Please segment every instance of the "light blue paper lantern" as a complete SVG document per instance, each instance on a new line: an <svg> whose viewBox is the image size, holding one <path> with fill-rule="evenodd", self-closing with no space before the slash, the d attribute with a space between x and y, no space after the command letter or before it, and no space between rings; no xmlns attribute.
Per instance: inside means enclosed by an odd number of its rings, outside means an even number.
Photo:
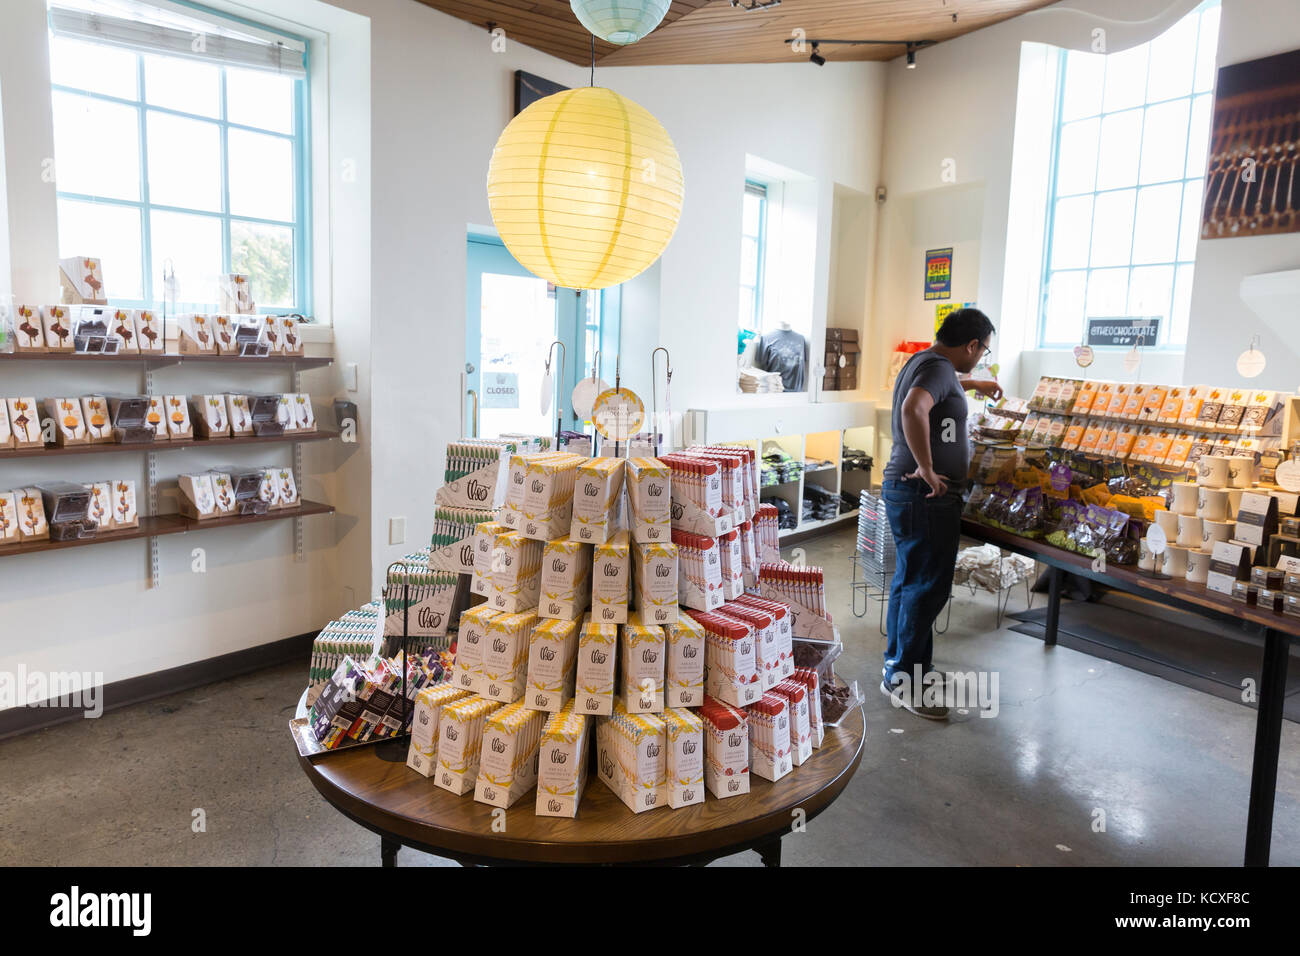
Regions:
<svg viewBox="0 0 1300 956"><path fill-rule="evenodd" d="M662 21L670 5L670 0L570 0L571 7L577 18L589 32L602 39L618 45L627 45L638 41L655 29Z"/></svg>

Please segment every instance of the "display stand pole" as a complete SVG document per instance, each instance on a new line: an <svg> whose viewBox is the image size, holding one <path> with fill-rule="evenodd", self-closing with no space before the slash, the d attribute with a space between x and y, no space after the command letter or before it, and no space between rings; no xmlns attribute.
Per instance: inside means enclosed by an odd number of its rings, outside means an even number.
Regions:
<svg viewBox="0 0 1300 956"><path fill-rule="evenodd" d="M621 354L616 356L616 370L614 391L617 392L621 387ZM621 457L620 448L620 441L616 437L614 456L616 459ZM615 434L620 434L617 430Z"/></svg>
<svg viewBox="0 0 1300 956"><path fill-rule="evenodd" d="M663 352L665 356L666 384L666 394L671 382L672 371L670 353L665 347L657 347L652 352L652 428L654 453L657 458L660 452L660 435L658 424L657 380L655 359L659 352ZM671 411L669 406L669 415Z"/></svg>
<svg viewBox="0 0 1300 956"><path fill-rule="evenodd" d="M560 350L560 367L559 382L563 383L566 360L566 350L563 341L557 340L552 342L548 350L545 367L548 376L551 370L552 356L557 345ZM561 399L562 391L553 384L556 403L556 427L555 438L556 442L555 451L560 451L560 439L562 428L562 403Z"/></svg>
<svg viewBox="0 0 1300 956"><path fill-rule="evenodd" d="M601 350L597 348L594 358L591 376L593 391L599 378L600 370ZM596 429L593 420L592 427L592 458L599 457L599 441L600 437L598 429ZM592 416L590 409L587 418ZM593 402L595 397L593 394Z"/></svg>

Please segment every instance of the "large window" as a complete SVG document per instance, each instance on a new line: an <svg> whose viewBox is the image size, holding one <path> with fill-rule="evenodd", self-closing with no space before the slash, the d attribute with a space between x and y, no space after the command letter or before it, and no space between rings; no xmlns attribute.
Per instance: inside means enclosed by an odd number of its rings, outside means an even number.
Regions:
<svg viewBox="0 0 1300 956"><path fill-rule="evenodd" d="M116 17L100 16L94 0L72 0L70 7L52 6L50 47L60 256L96 256L102 258L108 295L113 304L158 306L164 299L164 272L174 271L176 306L204 311L216 308L218 276L231 272L249 274L253 298L259 311L310 313L305 44L297 38L275 36L247 25L167 14L145 3L124 8L150 20L121 20L122 3L111 9Z"/></svg>
<svg viewBox="0 0 1300 956"><path fill-rule="evenodd" d="M1108 55L1071 51L1061 56L1056 131L1045 247L1040 338L1043 347L1071 346L1081 342L1087 317L1160 316L1160 340L1152 346L1179 347L1185 345L1211 113L1219 14L1218 0L1208 0L1160 37L1138 47Z"/></svg>
<svg viewBox="0 0 1300 956"><path fill-rule="evenodd" d="M757 182L746 181L743 199L740 290L739 303L739 327L741 331L762 332L763 289L767 223L767 187Z"/></svg>

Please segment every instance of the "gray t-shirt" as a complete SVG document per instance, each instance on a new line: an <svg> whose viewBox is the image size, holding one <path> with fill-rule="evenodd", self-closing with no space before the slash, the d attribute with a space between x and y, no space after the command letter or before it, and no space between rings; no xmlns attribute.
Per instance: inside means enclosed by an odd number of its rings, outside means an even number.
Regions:
<svg viewBox="0 0 1300 956"><path fill-rule="evenodd" d="M900 480L917 469L917 462L906 442L902 420L904 400L913 387L925 388L935 400L929 414L931 455L935 471L959 486L967 478L970 453L967 432L967 401L955 368L949 360L927 348L913 356L899 373L894 389L891 422L893 442L891 456L883 474L884 479Z"/></svg>

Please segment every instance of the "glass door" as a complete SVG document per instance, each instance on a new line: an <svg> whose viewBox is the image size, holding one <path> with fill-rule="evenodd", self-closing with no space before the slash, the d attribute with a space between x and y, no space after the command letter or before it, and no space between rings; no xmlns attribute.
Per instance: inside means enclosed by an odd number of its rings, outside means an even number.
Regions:
<svg viewBox="0 0 1300 956"><path fill-rule="evenodd" d="M479 436L490 437L509 432L553 435L556 429L556 402L562 396L563 428L582 430L571 413L569 398L577 378L589 369L594 342L600 341L601 293L558 289L524 269L497 238L473 233L467 243L467 306L466 365L468 388L475 391L479 400ZM552 392L547 414L542 413L542 390L549 347L557 339L565 343L566 364L561 377L558 348L551 368ZM469 405L467 417L472 414L472 400L464 396Z"/></svg>

